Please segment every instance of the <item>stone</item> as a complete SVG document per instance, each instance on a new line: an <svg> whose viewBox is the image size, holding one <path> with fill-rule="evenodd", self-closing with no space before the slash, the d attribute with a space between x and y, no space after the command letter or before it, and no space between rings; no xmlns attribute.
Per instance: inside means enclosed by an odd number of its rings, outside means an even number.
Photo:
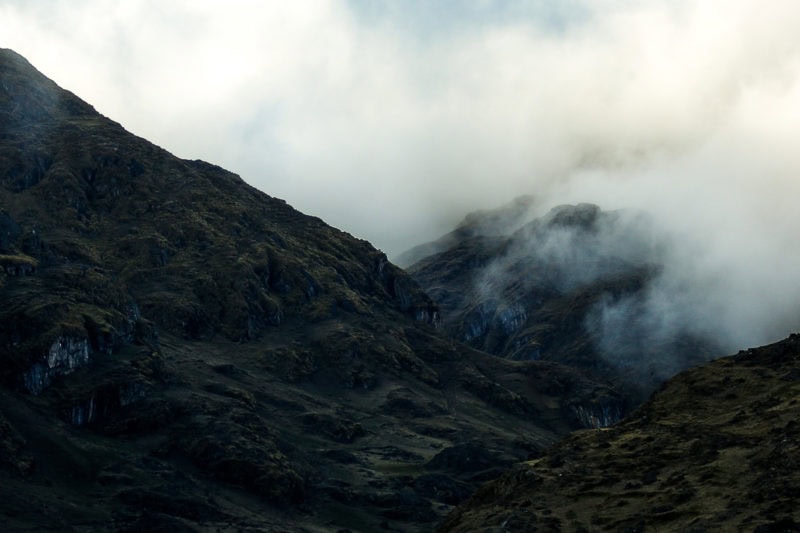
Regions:
<svg viewBox="0 0 800 533"><path fill-rule="evenodd" d="M84 338L62 336L55 340L50 347L47 354L24 373L23 380L25 388L34 395L38 395L50 385L55 377L72 373L79 368L86 366L90 360L90 351L88 339Z"/></svg>

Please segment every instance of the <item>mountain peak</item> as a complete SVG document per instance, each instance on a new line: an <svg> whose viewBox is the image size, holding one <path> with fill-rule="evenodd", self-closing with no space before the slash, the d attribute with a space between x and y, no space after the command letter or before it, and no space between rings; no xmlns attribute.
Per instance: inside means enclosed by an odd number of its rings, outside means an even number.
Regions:
<svg viewBox="0 0 800 533"><path fill-rule="evenodd" d="M94 108L70 92L61 88L31 65L24 57L9 49L0 49L0 112L0 133L16 128L34 125L43 121L50 121L60 118L76 117L97 115Z"/></svg>
<svg viewBox="0 0 800 533"><path fill-rule="evenodd" d="M398 265L407 268L427 257L440 253L466 239L479 236L486 236L493 237L510 234L524 224L530 217L533 210L536 206L537 198L531 195L523 195L515 198L511 202L494 209L473 211L467 214L454 230L433 241L418 245L398 255L395 259Z"/></svg>

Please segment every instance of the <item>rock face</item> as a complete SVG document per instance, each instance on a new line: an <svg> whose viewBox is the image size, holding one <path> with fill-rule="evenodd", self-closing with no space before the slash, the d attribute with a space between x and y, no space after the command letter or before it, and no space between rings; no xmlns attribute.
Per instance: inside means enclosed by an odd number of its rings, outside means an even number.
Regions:
<svg viewBox="0 0 800 533"><path fill-rule="evenodd" d="M594 204L558 206L504 236L481 230L479 222L467 233L456 231L438 241L444 248L407 269L441 308L443 329L455 339L498 356L514 360L546 360L590 371L598 380L613 383L619 398L598 399L592 406L575 405L574 415L587 427L604 426L615 422L674 372L710 358L716 352L711 345L686 335L655 339L632 310L621 328L607 332L605 309L619 302L631 302L631 310L646 297L648 285L660 269L660 243L643 214L628 212L604 212ZM522 220L513 209L505 219ZM615 339L610 348L608 338ZM481 221L480 217L466 219Z"/></svg>
<svg viewBox="0 0 800 533"><path fill-rule="evenodd" d="M440 531L790 531L800 530L798 499L800 492L800 423L800 336L794 335L784 341L758 349L747 350L688 371L672 379L627 420L610 429L579 432L564 440L541 457L518 466L514 471L485 486L449 517Z"/></svg>
<svg viewBox="0 0 800 533"><path fill-rule="evenodd" d="M125 130L43 76L16 53L0 49L0 417L0 520L9 530L75 529L128 531L199 530L430 530L458 501L515 462L533 456L581 424L576 406L591 406L614 393L588 373L547 362L500 360L441 335L439 309L411 277L371 246L250 187L237 176L206 162L181 160Z"/></svg>
<svg viewBox="0 0 800 533"><path fill-rule="evenodd" d="M89 363L90 357L89 343L86 339L66 337L60 337L54 341L45 357L40 361L34 364L23 376L24 385L27 390L34 394L40 394L46 387L50 385L56 376L69 374Z"/></svg>

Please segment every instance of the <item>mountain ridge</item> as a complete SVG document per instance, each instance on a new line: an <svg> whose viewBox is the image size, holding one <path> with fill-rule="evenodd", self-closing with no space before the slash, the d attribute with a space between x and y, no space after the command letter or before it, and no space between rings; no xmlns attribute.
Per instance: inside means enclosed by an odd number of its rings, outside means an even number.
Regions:
<svg viewBox="0 0 800 533"><path fill-rule="evenodd" d="M548 360L587 370L599 380L613 385L625 401L605 406L610 416L604 418L603 426L612 423L641 402L665 379L682 369L707 360L720 350L712 340L697 338L679 331L667 336L654 331L631 311L622 318L610 315L618 329L608 329L606 311L621 302L644 308L653 282L663 270L662 237L653 230L646 215L632 210L606 211L591 203L555 206L543 215L534 217L510 233L493 235L480 233L459 234L457 230L446 235L446 246L406 269L439 306L444 331L457 340L497 356L517 360ZM514 203L494 211L496 217L519 219ZM609 337L617 340L609 349L603 345Z"/></svg>

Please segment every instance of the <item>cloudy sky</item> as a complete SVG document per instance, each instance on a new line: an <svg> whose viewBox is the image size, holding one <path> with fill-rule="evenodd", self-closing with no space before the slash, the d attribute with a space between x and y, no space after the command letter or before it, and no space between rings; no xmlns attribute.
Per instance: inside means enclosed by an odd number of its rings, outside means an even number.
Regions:
<svg viewBox="0 0 800 533"><path fill-rule="evenodd" d="M14 48L50 77L132 131L186 158L200 158L225 166L264 191L375 244L392 255L446 231L470 209L494 207L524 192L538 195L547 204L590 200L606 208L633 207L647 209L685 246L678 252L685 275L715 289L711 298L699 298L714 313L734 314L727 327L736 329L759 314L780 313L783 328L795 327L800 296L800 140L800 3L795 0L579 0L211 1L0 0L0 46Z"/></svg>
<svg viewBox="0 0 800 533"><path fill-rule="evenodd" d="M658 1L588 0L506 0L284 1L0 0L0 44L24 54L36 67L132 131L184 157L207 159L239 173L248 183L372 242L392 254L443 232L468 210L499 205L522 193L546 194L586 173L605 173L611 181L636 179L632 174L660 173L670 203L680 202L683 193L707 194L722 181L760 189L798 169L790 131L798 122L797 82L800 69L800 4L793 0ZM577 190L584 200L605 201L620 194L611 187L594 199ZM650 183L640 191L627 191L625 196L651 194ZM731 169L752 175L726 176ZM689 179L676 173L703 172Z"/></svg>

